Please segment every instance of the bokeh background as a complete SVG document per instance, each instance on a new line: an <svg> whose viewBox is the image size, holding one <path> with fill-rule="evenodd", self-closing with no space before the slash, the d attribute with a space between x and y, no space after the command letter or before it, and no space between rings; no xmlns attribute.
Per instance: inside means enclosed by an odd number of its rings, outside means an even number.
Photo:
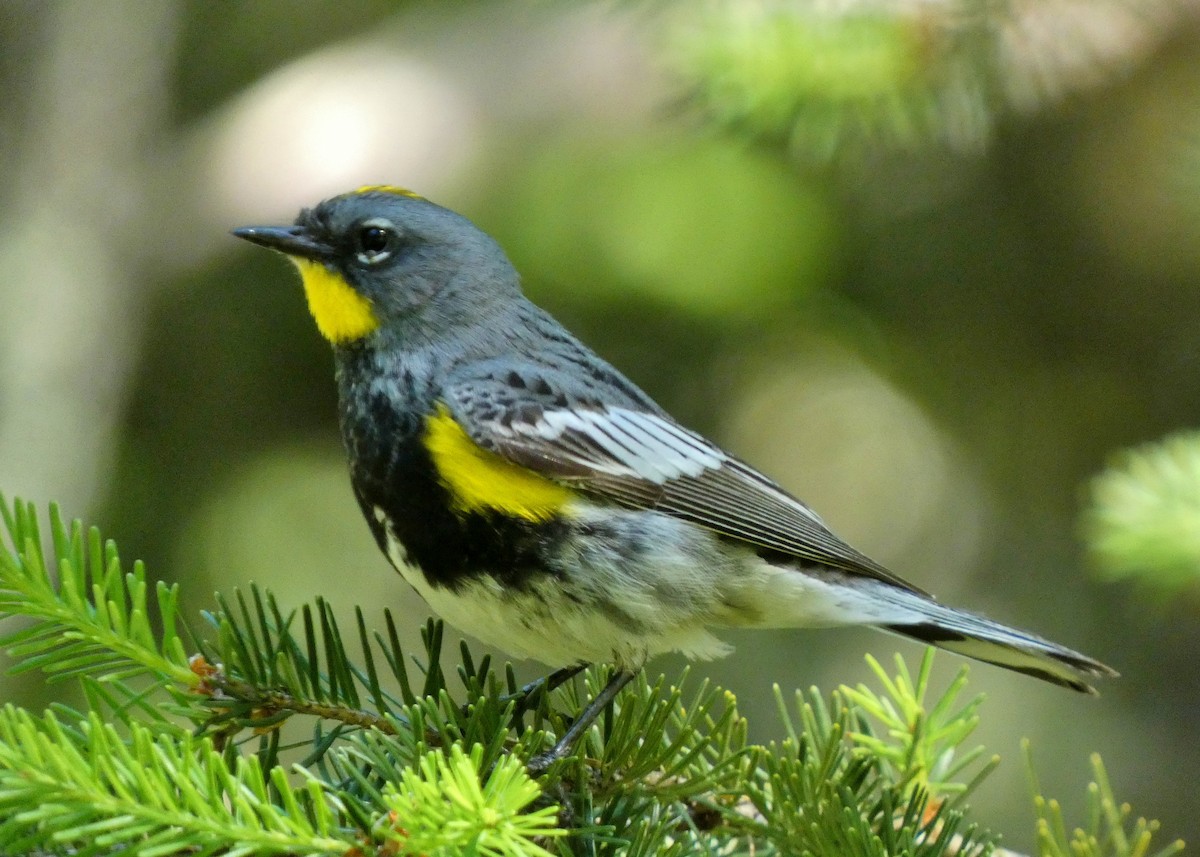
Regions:
<svg viewBox="0 0 1200 857"><path fill-rule="evenodd" d="M1090 751L1104 755L1117 792L1175 836L1200 839L1200 589L1200 463L1196 445L1139 469L1117 452L1200 426L1200 10L1195 0L947 0L627 3L243 2L5 0L0 14L0 490L97 522L156 577L180 581L193 616L220 591L258 581L293 606L323 595L344 613L360 603L375 623L388 605L415 634L428 611L378 556L349 491L337 431L330 354L311 323L291 267L228 236L233 225L289 222L299 207L365 183L399 183L469 215L505 245L532 295L683 420L770 473L817 508L841 535L939 597L1040 632L1108 661L1124 674L1093 701L987 666L972 666L972 688L988 694L978 738L1005 761L976 797L977 818L1028 852L1034 830L1017 742L1031 738L1043 788L1079 817ZM918 647L867 631L729 634L737 654L695 670L736 692L759 740L777 736L771 689L869 681L862 655L918 657ZM1181 545L1165 588L1137 559L1174 536ZM36 680L4 683L2 695L39 706L55 696ZM1094 479L1113 462L1135 478L1104 493ZM1121 543L1130 503L1152 522ZM1159 538L1163 495L1185 513ZM944 682L962 663L946 655L937 664ZM1098 546L1115 532L1117 561Z"/></svg>

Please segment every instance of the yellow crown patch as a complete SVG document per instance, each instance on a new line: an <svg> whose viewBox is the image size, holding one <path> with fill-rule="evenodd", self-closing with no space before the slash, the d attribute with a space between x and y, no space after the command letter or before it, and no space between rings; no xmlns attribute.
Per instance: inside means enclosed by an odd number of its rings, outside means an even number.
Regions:
<svg viewBox="0 0 1200 857"><path fill-rule="evenodd" d="M373 192L384 193L388 193L415 199L424 199L420 195L408 189L399 186L391 185L367 185L358 188L352 193L357 194L361 194Z"/></svg>

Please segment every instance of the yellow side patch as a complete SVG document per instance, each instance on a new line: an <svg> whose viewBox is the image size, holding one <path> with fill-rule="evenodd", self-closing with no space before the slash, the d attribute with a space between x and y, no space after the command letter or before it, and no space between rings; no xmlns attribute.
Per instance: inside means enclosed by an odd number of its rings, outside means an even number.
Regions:
<svg viewBox="0 0 1200 857"><path fill-rule="evenodd" d="M427 419L424 441L442 482L449 491L454 505L459 511L496 511L533 521L545 521L560 513L573 496L570 490L477 445L457 423L443 405L439 405L436 414Z"/></svg>
<svg viewBox="0 0 1200 857"><path fill-rule="evenodd" d="M333 344L344 344L361 338L377 329L379 324L370 302L350 286L343 277L321 263L298 257L289 257L300 271L309 308L321 334Z"/></svg>
<svg viewBox="0 0 1200 857"><path fill-rule="evenodd" d="M353 194L361 194L373 192L389 193L416 199L423 199L423 197L408 189L393 185L368 185L357 188Z"/></svg>

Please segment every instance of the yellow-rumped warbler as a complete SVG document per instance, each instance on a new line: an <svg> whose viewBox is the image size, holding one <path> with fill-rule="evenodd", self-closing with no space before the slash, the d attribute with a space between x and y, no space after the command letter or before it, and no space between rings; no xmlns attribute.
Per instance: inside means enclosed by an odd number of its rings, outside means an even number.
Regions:
<svg viewBox="0 0 1200 857"><path fill-rule="evenodd" d="M1095 692L1080 676L1115 676L1110 667L1049 641L943 605L834 536L813 511L761 473L674 421L654 401L522 295L518 275L497 244L465 218L400 188L377 185L339 196L302 211L293 227L244 227L233 234L285 254L299 267L312 316L334 350L343 434L355 493L379 546L399 572L442 617L463 630L510 653L562 667L597 661L616 665L612 680L549 755L565 755L584 727L648 658L667 651L707 659L730 651L710 629L871 625L1074 689Z"/></svg>

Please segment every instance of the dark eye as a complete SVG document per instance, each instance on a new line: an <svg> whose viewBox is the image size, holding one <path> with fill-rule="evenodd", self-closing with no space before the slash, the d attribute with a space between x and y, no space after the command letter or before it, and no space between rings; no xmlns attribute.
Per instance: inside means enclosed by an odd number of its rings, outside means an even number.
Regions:
<svg viewBox="0 0 1200 857"><path fill-rule="evenodd" d="M361 230L359 241L361 249L364 253L371 254L375 254L380 253L387 249L389 234L386 230L380 227L367 227Z"/></svg>
<svg viewBox="0 0 1200 857"><path fill-rule="evenodd" d="M377 223L368 223L361 226L355 235L355 249L357 258L365 264L376 264L387 259L395 248L396 234L394 230Z"/></svg>

